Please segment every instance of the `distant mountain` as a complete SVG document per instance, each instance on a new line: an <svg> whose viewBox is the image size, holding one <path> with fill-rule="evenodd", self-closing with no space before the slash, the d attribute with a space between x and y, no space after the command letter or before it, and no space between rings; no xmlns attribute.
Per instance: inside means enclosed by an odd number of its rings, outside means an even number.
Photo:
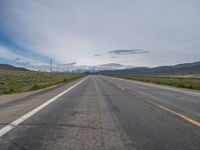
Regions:
<svg viewBox="0 0 200 150"><path fill-rule="evenodd" d="M99 71L98 74L122 74L139 75L167 75L188 74L200 74L200 61L198 62L190 63L180 64L172 66L161 66L152 68L144 67L136 67L128 69L117 70L113 70Z"/></svg>
<svg viewBox="0 0 200 150"><path fill-rule="evenodd" d="M27 69L23 68L16 67L11 65L5 64L0 64L0 70L9 70L22 71L27 71Z"/></svg>
<svg viewBox="0 0 200 150"><path fill-rule="evenodd" d="M95 73L100 71L111 70L117 70L124 69L133 68L133 66L129 66L115 63L107 63L109 64L105 64L94 66L72 66L68 68L69 70L69 72L74 73Z"/></svg>

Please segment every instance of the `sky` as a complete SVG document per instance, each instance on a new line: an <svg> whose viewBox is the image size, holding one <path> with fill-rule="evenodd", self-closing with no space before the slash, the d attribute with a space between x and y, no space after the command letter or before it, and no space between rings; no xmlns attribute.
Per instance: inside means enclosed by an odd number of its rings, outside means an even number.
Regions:
<svg viewBox="0 0 200 150"><path fill-rule="evenodd" d="M87 65L91 66L109 63L116 63L134 66L144 66L151 67L163 65L172 65L182 63L200 61L200 0L0 0L0 63L5 63L30 67L45 67L49 62L50 57L55 64L64 65L66 64Z"/></svg>

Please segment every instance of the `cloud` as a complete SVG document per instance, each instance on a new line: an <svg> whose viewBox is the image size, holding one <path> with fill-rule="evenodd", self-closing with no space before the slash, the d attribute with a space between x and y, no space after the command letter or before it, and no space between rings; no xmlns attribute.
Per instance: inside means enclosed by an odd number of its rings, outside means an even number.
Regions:
<svg viewBox="0 0 200 150"><path fill-rule="evenodd" d="M16 63L18 66L26 68L31 70L42 71L49 72L50 70L50 63L46 63L38 60L33 60L35 59L20 57L22 58L17 58L15 59ZM60 68L55 64L53 64L53 68ZM64 71L64 68L63 69Z"/></svg>
<svg viewBox="0 0 200 150"><path fill-rule="evenodd" d="M99 54L95 54L94 56L98 56L97 57L102 55Z"/></svg>
<svg viewBox="0 0 200 150"><path fill-rule="evenodd" d="M25 66L41 66L50 65L41 61L36 60L29 58L16 58L15 61L16 61L18 65Z"/></svg>
<svg viewBox="0 0 200 150"><path fill-rule="evenodd" d="M13 59L18 58L16 57L21 57L21 56L13 52L9 49L1 45L0 46L0 58Z"/></svg>
<svg viewBox="0 0 200 150"><path fill-rule="evenodd" d="M32 62L25 60L19 59L21 58L16 58L17 65L18 64L24 66L30 65Z"/></svg>
<svg viewBox="0 0 200 150"><path fill-rule="evenodd" d="M47 70L47 66L49 66L49 64L45 63L42 61L37 60L32 58L25 57L16 53L15 54L12 50L1 45L0 46L0 58L4 58L8 60L15 61L17 66L28 68L28 69L39 70L40 70L42 67L44 71L48 71ZM46 66L46 70L45 69Z"/></svg>
<svg viewBox="0 0 200 150"><path fill-rule="evenodd" d="M67 66L73 66L77 64L76 62L70 62L72 63L68 63Z"/></svg>
<svg viewBox="0 0 200 150"><path fill-rule="evenodd" d="M135 54L139 54L150 53L150 51L148 51L141 49L134 49L130 50L118 49L120 50L116 50L108 51L108 53L119 55L126 55Z"/></svg>
<svg viewBox="0 0 200 150"><path fill-rule="evenodd" d="M76 65L76 62L70 62L72 63L61 64L57 64L57 66L66 66L64 67L68 66L72 66Z"/></svg>
<svg viewBox="0 0 200 150"><path fill-rule="evenodd" d="M200 36L199 26L200 22L199 16L200 12L200 1L196 0L176 0L172 1L164 0L117 0L102 1L86 0L85 1L79 0L74 1L66 0L0 0L0 43L2 35L12 45L16 45L22 49L21 52L32 52L44 57L53 58L57 63L62 64L76 60L77 64L86 65L97 65L103 62L110 63L111 59L107 57L95 57L90 54L105 54L109 50L119 50L109 54L122 55L127 55L126 60L122 57L115 59L115 63L123 63L131 65L165 65L175 63L180 63L186 61L192 61L199 60L200 52ZM126 51L118 49L120 48L130 48L133 47L147 47L149 51ZM11 57L18 58L18 56L12 56L18 53L12 49L13 54L9 53L9 55L3 57ZM134 54L149 53L151 51L150 55L132 55ZM180 57L174 56L175 52ZM30 54L28 57L32 57Z"/></svg>
<svg viewBox="0 0 200 150"><path fill-rule="evenodd" d="M110 58L119 58L121 57L113 56Z"/></svg>

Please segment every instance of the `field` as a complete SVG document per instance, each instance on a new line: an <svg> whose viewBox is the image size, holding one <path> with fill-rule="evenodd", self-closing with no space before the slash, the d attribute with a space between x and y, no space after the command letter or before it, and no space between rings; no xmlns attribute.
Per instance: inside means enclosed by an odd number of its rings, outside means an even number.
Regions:
<svg viewBox="0 0 200 150"><path fill-rule="evenodd" d="M134 76L123 75L119 76L115 76L117 77L127 79L139 81L153 83L165 85L176 87L185 88L187 89L200 90L200 78L194 77L196 78L184 77L156 77L140 76Z"/></svg>
<svg viewBox="0 0 200 150"><path fill-rule="evenodd" d="M22 71L4 70L0 70L0 95L3 94L8 94L13 93L24 92L44 88L61 83L62 83L74 80L83 76L80 75L76 75L59 73L47 73L43 72L27 71Z"/></svg>

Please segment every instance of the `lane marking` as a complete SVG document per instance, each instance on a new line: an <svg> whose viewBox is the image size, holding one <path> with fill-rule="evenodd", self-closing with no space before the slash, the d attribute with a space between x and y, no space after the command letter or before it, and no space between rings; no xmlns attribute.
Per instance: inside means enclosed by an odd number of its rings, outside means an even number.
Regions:
<svg viewBox="0 0 200 150"><path fill-rule="evenodd" d="M180 113L174 111L170 109L156 103L152 101L146 99L146 97L143 97L145 101L151 104L164 110L172 114L174 114L174 115L179 117L186 121L191 123L199 127L200 127L200 122L191 118ZM121 87L119 86L118 86L119 88ZM141 96L140 94L139 96Z"/></svg>
<svg viewBox="0 0 200 150"><path fill-rule="evenodd" d="M66 90L57 95L44 103L40 105L31 111L21 117L14 121L4 127L0 129L0 137L7 133L8 132L13 129L26 120L32 116L36 113L43 109L44 108L51 103L55 101L60 97L74 88L87 79L89 77L87 77L83 79L77 83Z"/></svg>
<svg viewBox="0 0 200 150"><path fill-rule="evenodd" d="M145 100L148 102L151 104L152 104L164 110L177 116L195 125L199 127L200 127L200 122L192 119L191 118L180 113L174 111L170 109L156 103L151 101L149 101Z"/></svg>
<svg viewBox="0 0 200 150"><path fill-rule="evenodd" d="M125 90L125 88L120 86L116 86L122 90Z"/></svg>
<svg viewBox="0 0 200 150"><path fill-rule="evenodd" d="M179 92L186 94L198 96L200 96L200 92L197 90L188 89L184 88L180 88L167 85L158 84L154 83L150 83L146 82L133 80L121 78L114 77L104 76L105 77L110 78L115 80L119 80L135 84L139 84L139 85L151 87L163 89L172 91Z"/></svg>

